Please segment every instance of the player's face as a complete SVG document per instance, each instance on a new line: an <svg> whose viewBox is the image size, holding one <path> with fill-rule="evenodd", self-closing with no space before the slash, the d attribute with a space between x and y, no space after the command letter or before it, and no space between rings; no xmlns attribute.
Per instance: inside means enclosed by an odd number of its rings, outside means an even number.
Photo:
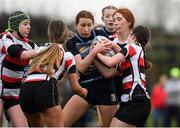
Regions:
<svg viewBox="0 0 180 128"><path fill-rule="evenodd" d="M125 19L121 13L116 13L113 18L115 30L117 33L127 33L125 32L130 31L129 26L132 24L130 22Z"/></svg>
<svg viewBox="0 0 180 128"><path fill-rule="evenodd" d="M106 29L110 31L110 32L114 32L114 28L113 15L115 11L115 9L105 9L103 15L102 19L105 25Z"/></svg>
<svg viewBox="0 0 180 128"><path fill-rule="evenodd" d="M29 36L31 26L30 25L30 20L28 19L21 21L19 25L19 30L20 34L24 37L28 37L28 34Z"/></svg>
<svg viewBox="0 0 180 128"><path fill-rule="evenodd" d="M88 18L81 18L80 17L79 22L76 26L76 28L79 34L83 37L87 38L91 36L91 32L93 28L93 23L92 19Z"/></svg>

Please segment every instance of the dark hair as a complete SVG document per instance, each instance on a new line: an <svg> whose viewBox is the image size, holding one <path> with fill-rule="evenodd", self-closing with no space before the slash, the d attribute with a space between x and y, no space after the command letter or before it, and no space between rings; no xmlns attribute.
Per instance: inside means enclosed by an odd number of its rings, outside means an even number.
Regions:
<svg viewBox="0 0 180 128"><path fill-rule="evenodd" d="M67 37L67 27L64 23L63 21L59 20L54 20L50 22L48 26L48 36L51 43L55 42L58 43L63 44Z"/></svg>
<svg viewBox="0 0 180 128"><path fill-rule="evenodd" d="M121 8L117 9L114 13L113 16L117 13L123 14L122 15L127 21L131 23L129 27L129 29L132 29L134 26L135 19L133 13L127 8Z"/></svg>
<svg viewBox="0 0 180 128"><path fill-rule="evenodd" d="M144 48L149 41L150 37L150 31L147 27L143 26L137 26L132 30L132 34L134 34L136 38L137 41L139 41L137 42L141 44L143 48Z"/></svg>
<svg viewBox="0 0 180 128"><path fill-rule="evenodd" d="M148 42L149 42L150 36L150 31L147 27L143 26L137 26L132 30L132 34L134 34L136 38L137 42L141 44L144 52L145 66L146 69L149 70L151 69L153 65L152 62L146 59L145 51L145 47Z"/></svg>
<svg viewBox="0 0 180 128"><path fill-rule="evenodd" d="M80 11L76 16L75 21L76 26L79 22L79 19L82 18L87 18L91 19L93 24L94 24L94 17L91 12L84 10Z"/></svg>

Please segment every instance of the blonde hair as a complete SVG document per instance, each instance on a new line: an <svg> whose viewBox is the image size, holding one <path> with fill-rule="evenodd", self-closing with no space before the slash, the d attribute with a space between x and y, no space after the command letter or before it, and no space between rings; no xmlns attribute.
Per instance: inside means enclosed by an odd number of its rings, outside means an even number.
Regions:
<svg viewBox="0 0 180 128"><path fill-rule="evenodd" d="M50 77L54 73L54 69L58 69L60 67L60 63L62 59L63 55L63 53L61 49L58 45L57 43L52 43L50 47L45 51L39 54L39 55L32 59L28 73L37 72L41 72L49 75Z"/></svg>

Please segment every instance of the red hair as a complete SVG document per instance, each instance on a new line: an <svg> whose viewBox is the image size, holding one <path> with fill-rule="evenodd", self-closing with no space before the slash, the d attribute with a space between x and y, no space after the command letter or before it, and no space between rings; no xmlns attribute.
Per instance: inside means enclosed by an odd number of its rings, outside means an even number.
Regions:
<svg viewBox="0 0 180 128"><path fill-rule="evenodd" d="M129 27L131 30L134 26L135 19L133 13L127 8L121 8L117 9L114 13L113 16L117 13L123 14L122 15L127 21L131 23Z"/></svg>

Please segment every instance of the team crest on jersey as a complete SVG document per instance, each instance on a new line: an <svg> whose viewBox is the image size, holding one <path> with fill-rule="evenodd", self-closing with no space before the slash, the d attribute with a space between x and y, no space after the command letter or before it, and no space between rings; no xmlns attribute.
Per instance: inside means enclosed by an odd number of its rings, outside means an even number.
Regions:
<svg viewBox="0 0 180 128"><path fill-rule="evenodd" d="M90 48L92 41L91 39L90 41L89 41L85 43L77 43L76 46L77 50L78 48L80 55L81 53L82 58L86 57L89 53Z"/></svg>
<svg viewBox="0 0 180 128"><path fill-rule="evenodd" d="M111 95L111 101L114 102L116 101L116 97L114 93L112 94Z"/></svg>
<svg viewBox="0 0 180 128"><path fill-rule="evenodd" d="M85 51L86 49L86 47L82 47L78 50L81 52Z"/></svg>

